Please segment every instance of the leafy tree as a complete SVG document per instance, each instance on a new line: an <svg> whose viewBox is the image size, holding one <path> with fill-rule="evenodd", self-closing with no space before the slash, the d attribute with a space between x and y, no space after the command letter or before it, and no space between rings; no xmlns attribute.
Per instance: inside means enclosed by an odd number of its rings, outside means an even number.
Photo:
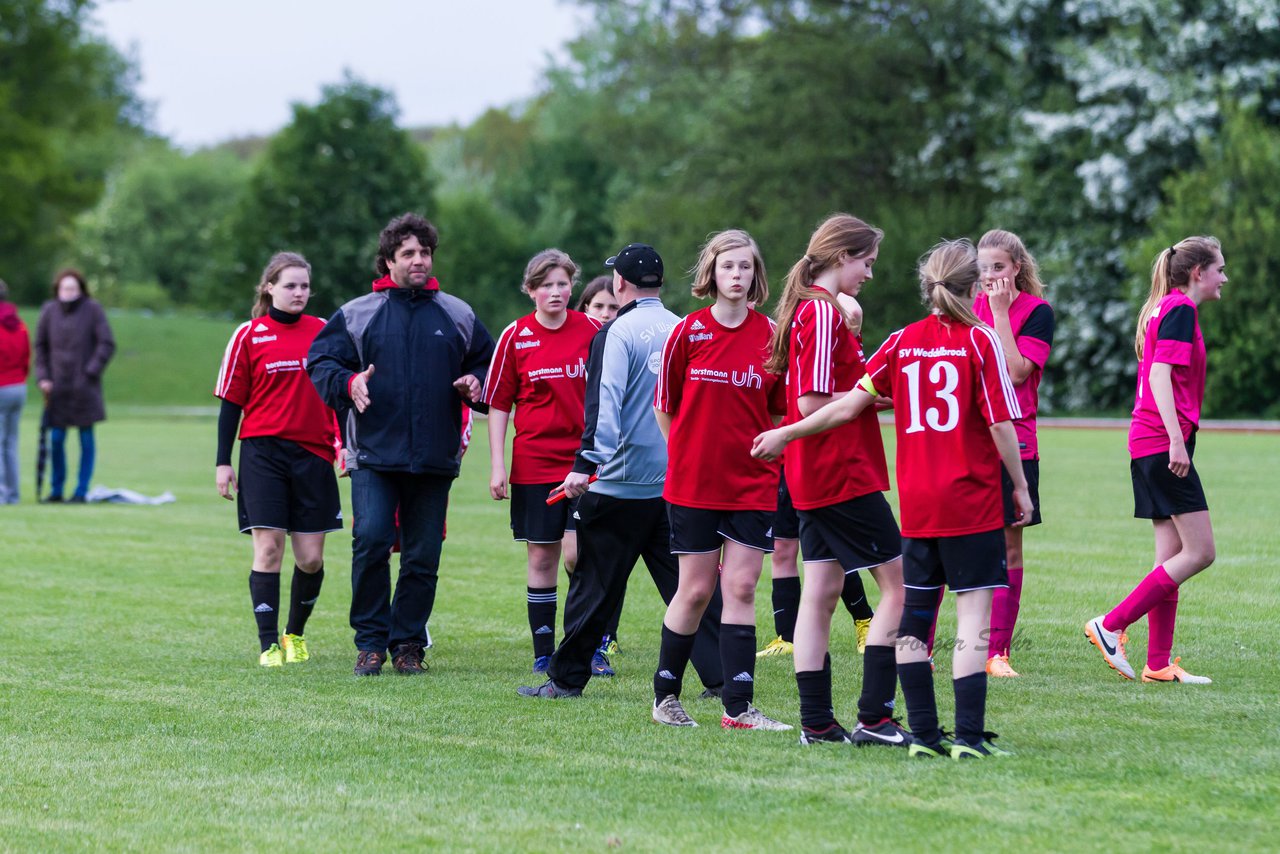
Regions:
<svg viewBox="0 0 1280 854"><path fill-rule="evenodd" d="M1166 200L1151 221L1153 237L1141 243L1130 259L1135 298L1147 296L1151 263L1156 254L1186 236L1210 232L1221 240L1229 277L1221 302L1201 306L1200 321L1208 350L1209 365L1205 409L1208 416L1252 415L1273 418L1280 416L1280 340L1274 332L1280 325L1280 305L1272 291L1272 271L1280 271L1280 203L1273 189L1280 185L1280 130L1262 121L1255 111L1237 108L1229 112L1220 136L1200 143L1200 167L1169 179L1164 186ZM1136 308L1129 313L1130 324L1136 316Z"/></svg>
<svg viewBox="0 0 1280 854"><path fill-rule="evenodd" d="M0 262L18 300L36 300L44 295L51 270L64 260L78 260L70 243L72 219L97 201L120 144L138 136L146 116L134 92L134 66L107 43L85 29L93 4L87 0L0 0L0 200Z"/></svg>
<svg viewBox="0 0 1280 854"><path fill-rule="evenodd" d="M392 217L411 210L430 216L434 205L434 183L423 148L396 124L397 108L392 94L349 77L340 84L325 87L317 106L294 105L292 123L271 139L250 180L247 192L235 215L232 230L237 259L233 274L223 286L221 301L228 305L241 306L270 254L288 249L303 253L312 264L315 311L327 313L370 287L379 231Z"/></svg>

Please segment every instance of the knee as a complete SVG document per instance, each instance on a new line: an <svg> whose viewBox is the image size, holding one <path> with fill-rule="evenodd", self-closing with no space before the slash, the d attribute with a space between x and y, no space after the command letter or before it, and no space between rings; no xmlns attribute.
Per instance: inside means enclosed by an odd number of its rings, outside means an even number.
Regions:
<svg viewBox="0 0 1280 854"><path fill-rule="evenodd" d="M278 543L268 541L257 544L257 550L258 562L267 566L278 566L282 560L283 554L283 545Z"/></svg>
<svg viewBox="0 0 1280 854"><path fill-rule="evenodd" d="M1197 555L1197 562L1202 570L1207 568L1214 563L1216 556L1216 552L1215 545L1211 542L1199 549Z"/></svg>
<svg viewBox="0 0 1280 854"><path fill-rule="evenodd" d="M937 591L929 590L907 589L902 600L902 614L898 633L900 638L912 637L924 644L927 640L938 611ZM881 609L883 610L885 606L882 600Z"/></svg>
<svg viewBox="0 0 1280 854"><path fill-rule="evenodd" d="M296 560L296 566L302 572L308 574L313 574L319 572L323 567L323 560L322 556L314 556L316 557L301 558Z"/></svg>
<svg viewBox="0 0 1280 854"><path fill-rule="evenodd" d="M687 608L701 612L707 608L715 589L715 581L709 583L702 579L685 581L679 586L676 595Z"/></svg>
<svg viewBox="0 0 1280 854"><path fill-rule="evenodd" d="M751 578L741 578L725 579L721 578L721 585L722 594L726 600L749 605L753 603L756 585ZM708 601L711 594L710 589L707 594Z"/></svg>

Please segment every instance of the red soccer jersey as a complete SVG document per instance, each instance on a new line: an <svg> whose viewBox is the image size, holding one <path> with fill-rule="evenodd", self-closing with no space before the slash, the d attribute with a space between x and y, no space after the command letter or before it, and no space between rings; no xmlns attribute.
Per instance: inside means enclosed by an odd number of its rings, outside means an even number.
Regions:
<svg viewBox="0 0 1280 854"><path fill-rule="evenodd" d="M1170 439L1149 386L1151 368L1157 361L1172 365L1171 378L1175 408L1183 440L1187 441L1198 426L1205 388L1207 362L1205 344L1198 322L1198 306L1182 292L1174 291L1164 297L1148 324L1145 334L1129 437L1129 450L1133 459L1168 452Z"/></svg>
<svg viewBox="0 0 1280 854"><path fill-rule="evenodd" d="M490 407L509 412L514 408L515 437L509 482L516 484L560 483L570 471L583 434L586 381L586 360L592 339L601 326L595 319L571 309L559 329L548 329L537 321L535 313L523 317L509 325L500 336L486 380L482 398Z"/></svg>
<svg viewBox="0 0 1280 854"><path fill-rule="evenodd" d="M750 311L743 323L732 329L719 324L708 307L689 315L673 328L663 348L654 404L657 409L673 416L668 443L668 462L663 497L670 503L712 510L775 510L777 502L778 464L751 458L750 451L754 436L773 427L772 415L785 413L785 385L782 377L764 371L774 324L760 312Z"/></svg>
<svg viewBox="0 0 1280 854"><path fill-rule="evenodd" d="M832 505L888 488L888 475L879 423L871 407L854 421L833 430L791 442L787 450L785 473L794 507L805 510ZM859 339L849 330L837 308L823 299L802 301L792 322L787 383L787 422L791 423L802 419L797 400L807 393L833 394L850 392L866 371Z"/></svg>
<svg viewBox="0 0 1280 854"><path fill-rule="evenodd" d="M989 429L990 424L1013 420L1021 414L1000 343L993 330L986 327L972 327L932 315L890 335L867 364L867 381L876 393L893 399L897 440L897 477L902 533L908 537L948 537L1002 529L1001 459Z"/></svg>
<svg viewBox="0 0 1280 854"><path fill-rule="evenodd" d="M293 441L330 462L335 459L336 420L332 411L324 404L306 372L306 359L311 343L325 323L321 318L303 315L294 323L282 323L266 315L238 326L227 347L214 390L215 395L243 408L240 438L273 437Z"/></svg>
<svg viewBox="0 0 1280 854"><path fill-rule="evenodd" d="M1021 458L1025 460L1039 460L1036 424L1038 405L1038 389L1052 344L1055 321L1053 311L1047 302L1029 293L1019 291L1009 310L1009 319L1019 353L1033 363L1034 367L1028 376L1014 387L1023 416L1015 422ZM974 302L974 311L980 320L994 327L994 318L987 294L981 293Z"/></svg>

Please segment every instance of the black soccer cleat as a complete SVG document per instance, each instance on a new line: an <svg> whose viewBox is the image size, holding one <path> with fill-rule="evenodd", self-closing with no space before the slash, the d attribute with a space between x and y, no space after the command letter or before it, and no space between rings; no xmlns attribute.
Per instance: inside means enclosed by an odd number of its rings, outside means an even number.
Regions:
<svg viewBox="0 0 1280 854"><path fill-rule="evenodd" d="M859 747L873 745L908 748L913 740L911 734L891 718L885 718L878 723L868 727L860 721L857 725L852 737L853 743Z"/></svg>
<svg viewBox="0 0 1280 854"><path fill-rule="evenodd" d="M813 744L828 743L847 744L852 743L851 733L836 722L822 729L814 729L802 725L799 742L803 747Z"/></svg>
<svg viewBox="0 0 1280 854"><path fill-rule="evenodd" d="M575 698L582 696L582 689L563 688L550 679L539 686L519 686L517 692L520 696L532 698L549 699Z"/></svg>

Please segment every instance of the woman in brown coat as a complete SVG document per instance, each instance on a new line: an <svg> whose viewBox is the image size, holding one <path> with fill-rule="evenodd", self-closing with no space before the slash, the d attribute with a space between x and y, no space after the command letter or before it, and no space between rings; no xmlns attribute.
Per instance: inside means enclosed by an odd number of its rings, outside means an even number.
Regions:
<svg viewBox="0 0 1280 854"><path fill-rule="evenodd" d="M79 427L81 451L78 481L70 503L84 503L95 463L94 424L106 419L100 379L116 347L103 307L89 297L87 284L81 272L69 268L58 274L53 283L54 298L43 305L38 319L36 346L36 364L38 384L45 397L52 452L51 490L46 502L62 502L66 477L65 442L67 427Z"/></svg>

